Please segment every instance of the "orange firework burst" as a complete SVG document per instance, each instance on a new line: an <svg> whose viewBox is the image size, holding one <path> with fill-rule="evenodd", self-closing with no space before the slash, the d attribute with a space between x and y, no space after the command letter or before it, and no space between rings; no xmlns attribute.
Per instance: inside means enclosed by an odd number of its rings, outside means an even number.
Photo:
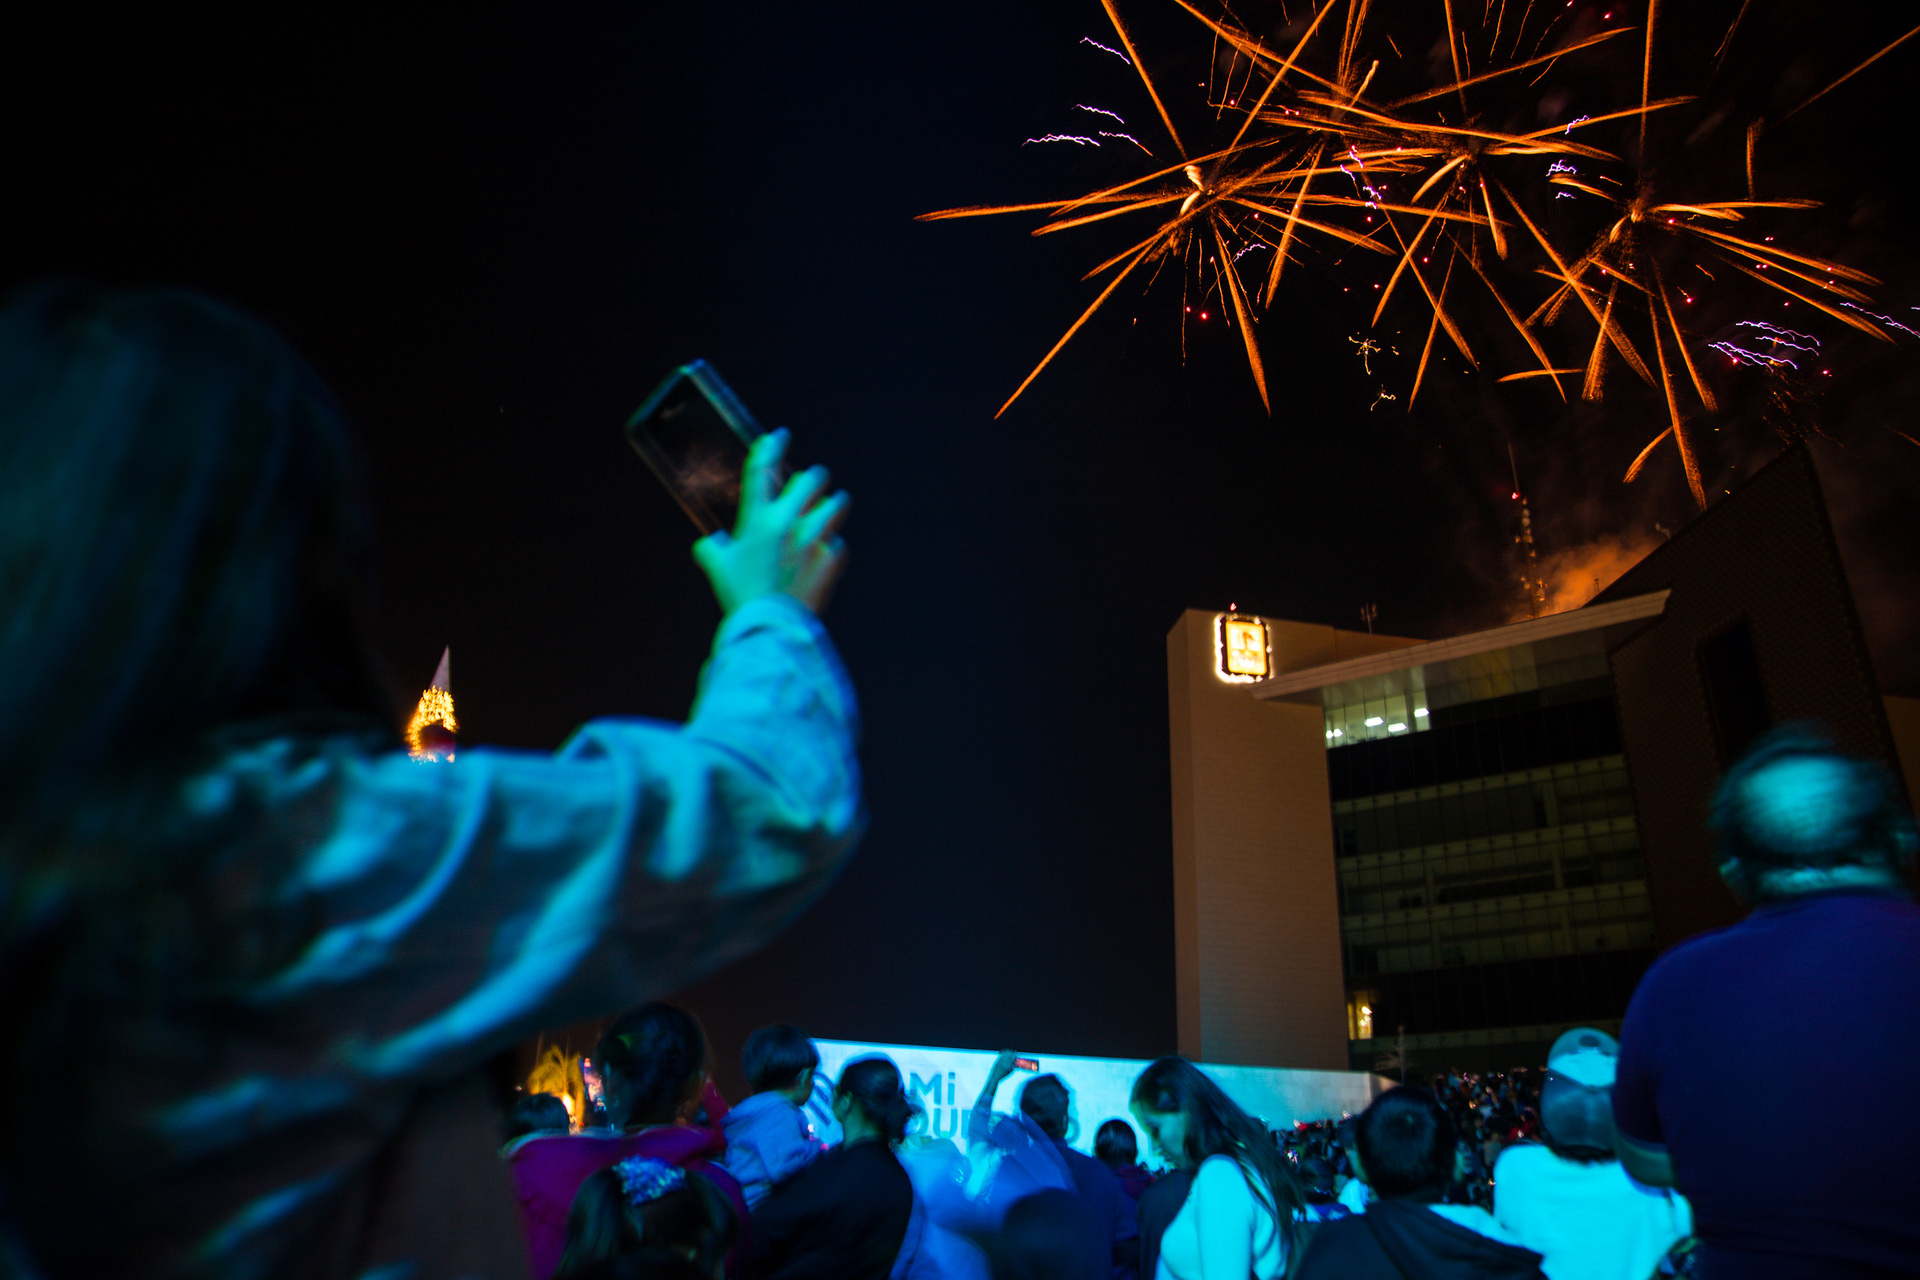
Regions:
<svg viewBox="0 0 1920 1280"><path fill-rule="evenodd" d="M1476 235L1484 229L1503 258L1507 241L1476 168L1485 156L1611 155L1549 132L1521 135L1405 118L1390 112L1474 88L1626 33L1624 26L1476 74L1469 69L1439 89L1383 104L1365 96L1380 62L1363 67L1359 52L1370 0L1324 0L1291 48L1282 52L1178 0L1245 64L1245 82L1228 104L1238 121L1230 140L1203 155L1192 156L1111 0L1102 2L1129 61L1139 74L1180 160L1130 181L1067 200L958 208L922 215L923 220L1045 211L1051 218L1033 234L1046 235L1152 209L1163 219L1148 235L1090 270L1085 279L1116 274L1001 407L1003 414L1087 321L1142 267L1190 262L1201 269L1203 296L1218 295L1238 323L1251 374L1267 407L1272 407L1255 328L1254 304L1271 306L1286 266L1305 237L1325 238L1398 260L1375 318L1405 276L1417 282L1431 311L1434 330L1443 329L1469 363L1475 357L1443 300L1460 253L1535 351L1543 370L1552 371L1544 351L1479 266ZM1273 250L1264 286L1248 287L1238 260L1259 246ZM1428 171L1408 201L1391 200L1376 181ZM1419 249L1443 239L1447 258L1438 272L1421 271ZM1324 75L1303 63L1310 52L1332 52L1334 65ZM1344 3L1347 17L1336 40L1325 34L1329 14ZM1396 214L1419 224L1410 237L1403 235ZM1357 211L1371 227L1342 224Z"/></svg>
<svg viewBox="0 0 1920 1280"><path fill-rule="evenodd" d="M1440 334L1471 367L1481 365L1467 315L1483 316L1523 342L1531 363L1499 381L1547 377L1565 400L1564 378L1580 374L1582 395L1597 400L1614 358L1666 397L1668 423L1626 472L1631 481L1658 444L1672 435L1695 500L1705 505L1704 485L1686 425L1691 413L1717 413L1719 404L1698 364L1669 273L1731 269L1871 335L1889 336L1856 308L1872 278L1836 262L1788 250L1739 226L1755 211L1811 208L1813 200L1756 200L1752 173L1760 122L1746 131L1747 198L1702 200L1655 192L1648 159L1648 120L1692 97L1652 98L1657 0L1650 0L1642 23L1581 30L1566 7L1486 0L1477 26L1457 20L1453 0L1436 3L1450 75L1412 87L1395 37L1414 25L1403 12L1383 38L1398 67L1383 74L1383 58L1364 56L1371 0L1324 0L1275 47L1186 0L1173 2L1204 24L1215 43L1209 148L1192 149L1142 59L1112 0L1101 0L1125 56L1138 75L1179 160L1072 199L950 209L921 216L928 220L1023 212L1048 215L1034 235L1046 235L1146 212L1157 220L1150 232L1091 269L1084 279L1108 277L1099 293L1001 406L999 417L1129 278L1150 283L1171 263L1239 329L1249 371L1268 410L1273 406L1256 330L1257 312L1274 304L1285 268L1312 245L1361 250L1392 262L1371 319L1377 327L1394 297L1411 298L1426 316L1427 334L1406 402L1412 409ZM1569 59L1637 31L1638 101L1544 129L1502 127L1499 121L1551 113L1539 103L1484 100L1535 83ZM1603 201L1612 214L1584 252L1566 252L1549 233L1560 199ZM1590 318L1596 334L1577 361L1552 359L1544 332L1565 314ZM1608 121L1638 134L1634 166L1586 139ZM1272 250L1262 279L1243 277L1239 259L1258 248ZM1808 100L1818 99L1915 33L1909 32ZM1494 304L1461 310L1469 290Z"/></svg>

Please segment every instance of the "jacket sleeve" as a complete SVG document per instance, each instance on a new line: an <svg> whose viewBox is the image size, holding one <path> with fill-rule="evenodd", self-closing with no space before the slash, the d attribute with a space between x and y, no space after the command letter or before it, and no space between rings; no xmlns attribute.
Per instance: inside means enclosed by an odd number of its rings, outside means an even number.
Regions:
<svg viewBox="0 0 1920 1280"><path fill-rule="evenodd" d="M826 634L810 611L783 596L743 605L719 629L692 717L685 725L614 719L590 721L555 755L486 750L462 751L452 763L418 763L399 755L337 758L331 768L283 778L282 833L321 832L300 857L281 897L314 922L309 946L248 994L256 1009L294 1015L311 1035L328 1042L332 1061L359 1074L385 1077L458 1072L540 1027L562 1025L674 990L769 941L826 887L854 848L862 823L855 698Z"/></svg>
<svg viewBox="0 0 1920 1280"><path fill-rule="evenodd" d="M761 1154L771 1183L778 1184L798 1173L822 1154L824 1148L812 1138L802 1114L797 1107L779 1115L777 1140L769 1142Z"/></svg>

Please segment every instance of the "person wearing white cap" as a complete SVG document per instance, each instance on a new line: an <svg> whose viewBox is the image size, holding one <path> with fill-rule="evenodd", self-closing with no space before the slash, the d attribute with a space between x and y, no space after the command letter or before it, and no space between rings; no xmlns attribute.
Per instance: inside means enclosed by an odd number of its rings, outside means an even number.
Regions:
<svg viewBox="0 0 1920 1280"><path fill-rule="evenodd" d="M1670 1190L1647 1187L1632 1180L1614 1155L1614 1130L1609 1092L1614 1081L1618 1047L1613 1038L1593 1028L1577 1028L1562 1034L1550 1050L1541 1098L1541 1120L1546 1145L1528 1143L1507 1148L1497 1160L1494 1177L1494 1219L1524 1245L1542 1255L1541 1269L1550 1280L1645 1280L1674 1245L1692 1234L1691 1213L1685 1199Z"/></svg>

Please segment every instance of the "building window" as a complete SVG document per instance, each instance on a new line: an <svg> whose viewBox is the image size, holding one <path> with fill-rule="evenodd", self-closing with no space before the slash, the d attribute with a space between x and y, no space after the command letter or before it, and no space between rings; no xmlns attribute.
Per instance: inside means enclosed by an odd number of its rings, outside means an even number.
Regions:
<svg viewBox="0 0 1920 1280"><path fill-rule="evenodd" d="M1370 1002L1372 998L1370 993L1356 993L1350 998L1348 1006L1349 1022L1349 1038L1355 1040L1371 1039L1373 1034L1373 1012Z"/></svg>
<svg viewBox="0 0 1920 1280"><path fill-rule="evenodd" d="M1758 737L1773 725L1749 621L1742 619L1731 627L1700 644L1697 653L1703 687L1722 769L1732 765Z"/></svg>

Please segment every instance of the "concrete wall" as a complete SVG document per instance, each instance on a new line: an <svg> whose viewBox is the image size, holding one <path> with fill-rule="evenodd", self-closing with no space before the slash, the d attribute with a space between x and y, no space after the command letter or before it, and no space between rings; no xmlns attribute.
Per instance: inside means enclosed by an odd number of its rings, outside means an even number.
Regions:
<svg viewBox="0 0 1920 1280"><path fill-rule="evenodd" d="M1739 920L1745 912L1717 876L1706 818L1709 799L1723 767L1702 673L1702 644L1739 621L1750 627L1769 718L1776 724L1805 718L1821 725L1850 753L1896 762L1885 704L1876 685L1811 456L1803 447L1789 450L1719 501L1596 597L1595 603L1670 588L1667 613L1613 648L1610 662L1660 946Z"/></svg>
<svg viewBox="0 0 1920 1280"><path fill-rule="evenodd" d="M1347 1067L1346 1017L1323 716L1318 705L1258 702L1243 685L1227 683L1216 674L1215 611L1187 610L1168 635L1178 1044L1184 1056L1212 1062L1333 1070ZM1341 632L1335 628L1268 619L1277 674L1416 643L1406 639Z"/></svg>
<svg viewBox="0 0 1920 1280"><path fill-rule="evenodd" d="M1909 806L1920 805L1920 699L1891 695L1883 698L1890 730L1896 747L1900 771L1903 778Z"/></svg>

